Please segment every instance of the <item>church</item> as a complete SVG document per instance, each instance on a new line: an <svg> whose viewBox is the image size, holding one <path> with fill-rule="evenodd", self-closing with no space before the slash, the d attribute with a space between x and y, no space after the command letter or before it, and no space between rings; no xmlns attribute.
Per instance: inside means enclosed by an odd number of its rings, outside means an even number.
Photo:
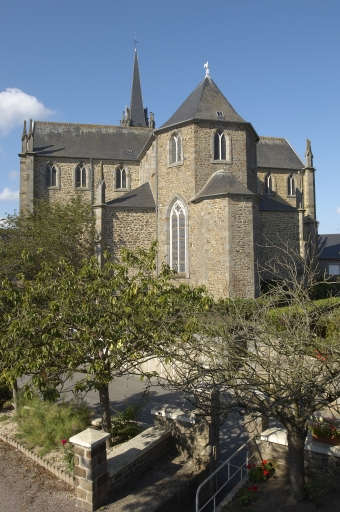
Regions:
<svg viewBox="0 0 340 512"><path fill-rule="evenodd" d="M275 254L274 245L288 243L292 250L304 257L309 241L316 239L317 231L313 158L310 141L308 139L304 163L286 139L258 135L252 124L241 117L228 101L211 77L207 62L203 80L163 125L156 129L154 114L146 109L143 104L137 51L135 48L130 106L124 110L119 126L32 121L24 125L20 158L20 210L31 210L34 199L66 202L71 196L78 195L93 204L99 236L98 257L106 248L118 259L121 248L148 248L151 241L157 239L159 249L157 265L166 263L177 272L177 280L195 285L205 285L215 297L257 297L260 285L259 272Z"/></svg>

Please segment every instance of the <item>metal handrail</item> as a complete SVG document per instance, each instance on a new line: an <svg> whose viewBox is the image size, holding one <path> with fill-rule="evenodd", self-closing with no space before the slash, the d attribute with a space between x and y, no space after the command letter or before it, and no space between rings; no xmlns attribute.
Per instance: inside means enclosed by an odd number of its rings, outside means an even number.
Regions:
<svg viewBox="0 0 340 512"><path fill-rule="evenodd" d="M242 450L247 446L249 442L256 438L256 436L253 436L245 443L230 457L218 468L201 483L198 488L196 492L196 512L201 512L212 500L214 504L214 512L215 512L216 508L216 497L221 491L235 475L239 472L241 472L240 482L242 482L242 472L249 463L249 462L256 454L252 454L249 458L249 450L247 450L246 459L244 463L240 467L230 464L230 461ZM228 466L228 477L227 481L222 484L219 488L200 509L199 506L199 494L203 486L215 477L227 464ZM237 471L230 476L230 467L238 467Z"/></svg>

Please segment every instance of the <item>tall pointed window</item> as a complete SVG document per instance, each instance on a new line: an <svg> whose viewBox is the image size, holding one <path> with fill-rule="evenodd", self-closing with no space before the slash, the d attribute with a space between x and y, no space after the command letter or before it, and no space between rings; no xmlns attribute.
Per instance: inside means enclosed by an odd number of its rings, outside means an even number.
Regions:
<svg viewBox="0 0 340 512"><path fill-rule="evenodd" d="M269 195L273 193L273 179L271 174L269 172L265 177L265 194Z"/></svg>
<svg viewBox="0 0 340 512"><path fill-rule="evenodd" d="M122 166L121 166L116 169L116 189L126 189L127 187L126 171L124 167Z"/></svg>
<svg viewBox="0 0 340 512"><path fill-rule="evenodd" d="M187 238L186 229L186 223L185 210L183 204L177 200L172 207L170 214L170 267L180 274L186 272L186 236Z"/></svg>
<svg viewBox="0 0 340 512"><path fill-rule="evenodd" d="M86 169L84 164L82 163L81 163L77 165L75 173L76 173L75 179L76 187L77 188L86 188L87 186L87 182Z"/></svg>
<svg viewBox="0 0 340 512"><path fill-rule="evenodd" d="M295 183L294 176L291 174L288 178L287 182L288 196L295 196L296 194Z"/></svg>
<svg viewBox="0 0 340 512"><path fill-rule="evenodd" d="M55 166L51 164L48 164L46 168L46 186L49 187L56 187L57 185L57 170Z"/></svg>
<svg viewBox="0 0 340 512"><path fill-rule="evenodd" d="M223 161L227 163L231 163L232 158L231 151L231 136L225 131L222 128L212 133L212 153L213 155L212 162L218 162Z"/></svg>
<svg viewBox="0 0 340 512"><path fill-rule="evenodd" d="M178 163L182 161L182 142L181 137L179 134L175 134L171 136L170 145L170 164Z"/></svg>

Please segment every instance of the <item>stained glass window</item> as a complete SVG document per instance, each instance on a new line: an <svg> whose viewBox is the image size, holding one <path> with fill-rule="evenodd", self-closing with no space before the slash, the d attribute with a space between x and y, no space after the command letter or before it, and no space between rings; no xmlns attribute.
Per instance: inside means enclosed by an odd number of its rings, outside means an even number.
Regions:
<svg viewBox="0 0 340 512"><path fill-rule="evenodd" d="M171 163L174 163L181 162L182 158L181 138L180 135L173 135L171 139Z"/></svg>
<svg viewBox="0 0 340 512"><path fill-rule="evenodd" d="M126 170L122 166L116 169L116 189L120 189L121 188L125 189L127 185L126 184Z"/></svg>
<svg viewBox="0 0 340 512"><path fill-rule="evenodd" d="M57 184L57 170L55 166L54 165L48 164L46 170L46 186L49 187L55 187Z"/></svg>
<svg viewBox="0 0 340 512"><path fill-rule="evenodd" d="M214 160L226 160L226 153L227 155L226 146L227 146L226 142L226 138L223 132L216 132L214 138ZM228 141L229 143L229 138Z"/></svg>
<svg viewBox="0 0 340 512"><path fill-rule="evenodd" d="M184 207L180 201L176 201L171 210L170 218L171 258L170 264L171 268L179 273L186 273L186 223Z"/></svg>

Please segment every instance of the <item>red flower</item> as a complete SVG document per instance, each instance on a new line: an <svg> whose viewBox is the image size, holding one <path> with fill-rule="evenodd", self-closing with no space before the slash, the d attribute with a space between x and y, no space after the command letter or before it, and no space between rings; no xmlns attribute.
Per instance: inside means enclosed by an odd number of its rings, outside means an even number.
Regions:
<svg viewBox="0 0 340 512"><path fill-rule="evenodd" d="M263 472L265 476L266 474L266 477L269 473L269 471L265 469Z"/></svg>
<svg viewBox="0 0 340 512"><path fill-rule="evenodd" d="M247 466L248 471L251 467L251 465L249 463Z"/></svg>
<svg viewBox="0 0 340 512"><path fill-rule="evenodd" d="M253 486L252 489L253 491L257 491L258 489L258 487L257 486Z"/></svg>
<svg viewBox="0 0 340 512"><path fill-rule="evenodd" d="M64 446L67 442L67 440L66 439L62 439L61 442Z"/></svg>
<svg viewBox="0 0 340 512"><path fill-rule="evenodd" d="M250 493L251 489L249 486L247 489Z"/></svg>
<svg viewBox="0 0 340 512"><path fill-rule="evenodd" d="M262 460L263 465L264 464L267 464L268 461L266 460Z"/></svg>
<svg viewBox="0 0 340 512"><path fill-rule="evenodd" d="M254 467L256 467L256 464L253 464Z"/></svg>

